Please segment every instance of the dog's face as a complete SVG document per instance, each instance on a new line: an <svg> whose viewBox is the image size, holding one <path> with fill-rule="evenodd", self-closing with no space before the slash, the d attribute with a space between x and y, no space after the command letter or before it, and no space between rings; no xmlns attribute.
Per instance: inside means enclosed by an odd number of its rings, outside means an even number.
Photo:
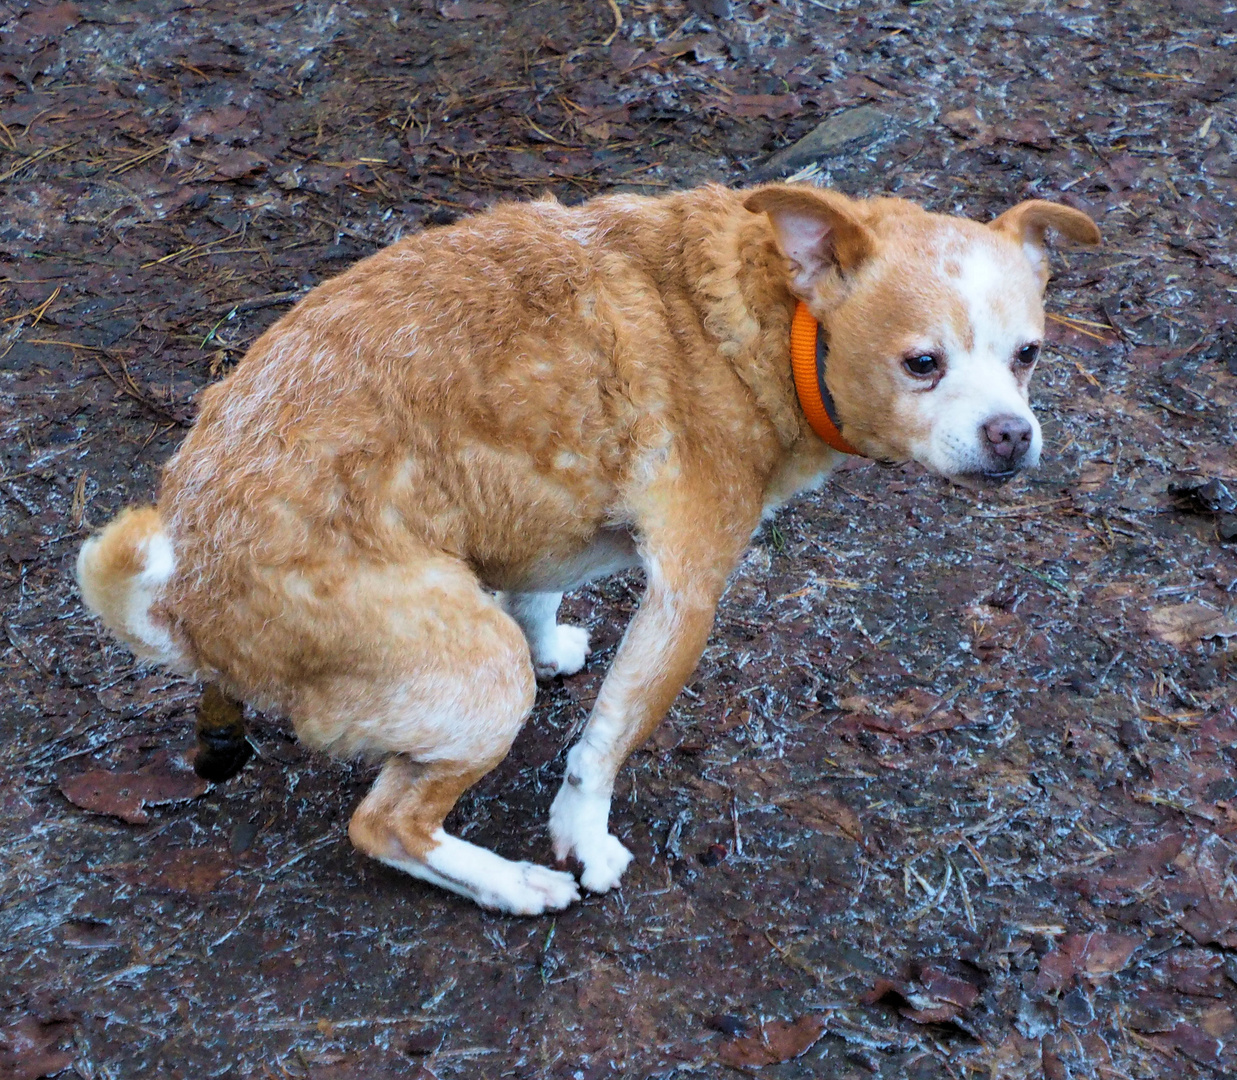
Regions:
<svg viewBox="0 0 1237 1080"><path fill-rule="evenodd" d="M791 290L808 304L829 337L827 377L845 437L866 455L883 461L913 460L955 480L999 482L1038 462L1042 442L1039 424L1029 406L1028 387L1039 354L1044 324L1042 294L1048 277L1043 234L1050 227L1082 242L1097 242L1098 230L1082 212L1038 201L1021 204L989 225L925 212L899 199L855 201L809 188L764 188L749 199L748 208L768 211L778 243L790 262Z"/></svg>

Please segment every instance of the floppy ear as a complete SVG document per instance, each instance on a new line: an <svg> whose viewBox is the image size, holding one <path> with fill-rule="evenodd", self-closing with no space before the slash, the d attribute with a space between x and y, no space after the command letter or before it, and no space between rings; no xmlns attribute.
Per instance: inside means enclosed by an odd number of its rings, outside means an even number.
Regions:
<svg viewBox="0 0 1237 1080"><path fill-rule="evenodd" d="M821 276L835 267L843 273L854 271L875 249L875 238L856 215L853 201L842 195L805 186L771 185L756 190L749 195L744 204L749 211L768 214L779 249L792 264L791 291L805 300Z"/></svg>
<svg viewBox="0 0 1237 1080"><path fill-rule="evenodd" d="M988 227L1005 234L1020 244L1033 266L1045 282L1048 276L1045 237L1050 229L1075 242L1090 245L1098 244L1101 239L1100 231L1093 220L1086 214L1070 207L1041 200L1028 200L1010 209L991 222Z"/></svg>

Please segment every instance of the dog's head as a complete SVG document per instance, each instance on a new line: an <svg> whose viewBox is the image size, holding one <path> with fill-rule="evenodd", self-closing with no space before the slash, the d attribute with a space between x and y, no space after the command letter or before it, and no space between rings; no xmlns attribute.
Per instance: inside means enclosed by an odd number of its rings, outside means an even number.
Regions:
<svg viewBox="0 0 1237 1080"><path fill-rule="evenodd" d="M1042 298L1048 278L1045 237L1050 229L1080 243L1099 243L1095 222L1078 210L1038 200L1021 203L985 226L967 219L928 213L900 199L852 200L840 194L804 186L773 185L755 190L744 202L749 211L767 213L779 249L787 259L790 291L809 306L828 338L827 380L845 438L866 455L879 460L914 460L951 479L1000 482L1037 463L1041 446L1041 429L1028 404L1028 385L1039 354L1044 325Z"/></svg>

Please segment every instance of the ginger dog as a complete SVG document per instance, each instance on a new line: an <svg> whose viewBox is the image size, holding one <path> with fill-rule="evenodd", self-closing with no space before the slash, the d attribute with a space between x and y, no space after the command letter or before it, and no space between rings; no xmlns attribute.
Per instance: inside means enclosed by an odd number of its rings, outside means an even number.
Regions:
<svg viewBox="0 0 1237 1080"><path fill-rule="evenodd" d="M165 472L158 508L128 509L81 549L77 573L85 601L136 654L221 685L228 694L288 715L304 742L333 754L382 756L380 775L352 817L348 834L361 852L493 909L526 915L564 908L580 895L572 874L505 858L444 833L442 821L463 792L502 760L533 706L536 677L578 671L588 655L587 631L555 622L562 593L598 576L641 564L648 588L613 661L549 815L555 858L579 860L582 886L599 893L616 887L632 855L607 829L616 770L657 724L699 660L724 586L765 512L821 479L842 456L809 425L790 364L790 329L797 310L823 336L817 387L848 449L885 462L912 459L951 479L999 481L1038 461L1041 431L1028 406L1028 386L1043 330L1046 230L1094 244L1100 233L1083 212L1037 200L1020 204L987 225L926 212L900 199L857 200L813 187L774 184L741 192L710 186L657 198L611 195L569 209L551 200L509 205L405 239L320 286L258 339L236 371L202 393L198 421Z"/></svg>

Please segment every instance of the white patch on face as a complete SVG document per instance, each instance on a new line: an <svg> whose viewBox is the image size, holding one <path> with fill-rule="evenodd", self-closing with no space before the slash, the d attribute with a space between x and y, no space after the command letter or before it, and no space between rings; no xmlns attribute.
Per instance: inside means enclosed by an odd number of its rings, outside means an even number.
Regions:
<svg viewBox="0 0 1237 1080"><path fill-rule="evenodd" d="M960 318L970 326L970 345L951 330L949 320L942 319L944 339L935 346L944 350L945 374L933 390L909 395L907 405L928 435L910 448L917 461L946 476L999 471L988 449L983 424L1000 417L1014 417L1031 425L1031 444L1017 467L1024 468L1037 465L1043 441L1040 426L1029 406L1026 388L1015 375L1013 358L1019 347L1040 337L1042 330L1037 318L1039 289L1031 267L1014 258L1002 258L999 251L973 246L959 259L960 272L948 278L943 264L940 272L958 298Z"/></svg>

